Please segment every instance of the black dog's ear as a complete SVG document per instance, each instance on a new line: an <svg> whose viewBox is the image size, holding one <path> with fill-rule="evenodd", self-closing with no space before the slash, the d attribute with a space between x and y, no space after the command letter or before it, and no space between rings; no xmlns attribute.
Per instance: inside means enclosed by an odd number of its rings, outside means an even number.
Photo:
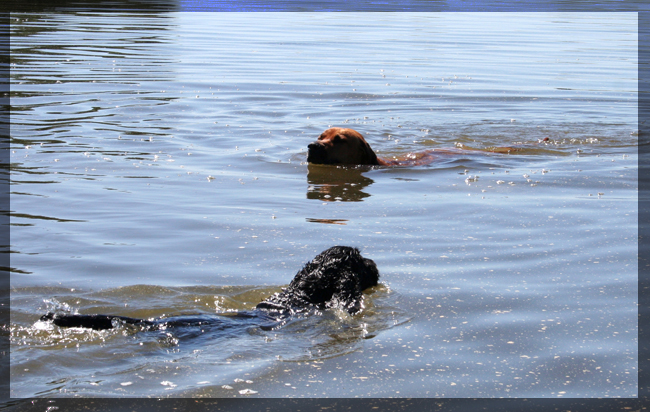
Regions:
<svg viewBox="0 0 650 412"><path fill-rule="evenodd" d="M360 290L364 290L370 287L376 286L378 284L379 276L379 272L375 263L373 260L367 258L363 258L363 269L360 270L359 280L360 284Z"/></svg>
<svg viewBox="0 0 650 412"><path fill-rule="evenodd" d="M353 315L359 312L363 309L363 290L378 285L379 273L375 263L373 260L362 257L358 249L354 248L345 248L344 251L343 267L338 267L338 282L335 286L331 299L326 303L326 307L345 309L349 314Z"/></svg>
<svg viewBox="0 0 650 412"><path fill-rule="evenodd" d="M350 274L346 274L342 277L342 281L336 286L336 289L332 295L331 299L326 302L325 306L329 308L338 308L346 310L351 315L355 315L363 309L362 299L363 301L363 294L358 282L358 278Z"/></svg>

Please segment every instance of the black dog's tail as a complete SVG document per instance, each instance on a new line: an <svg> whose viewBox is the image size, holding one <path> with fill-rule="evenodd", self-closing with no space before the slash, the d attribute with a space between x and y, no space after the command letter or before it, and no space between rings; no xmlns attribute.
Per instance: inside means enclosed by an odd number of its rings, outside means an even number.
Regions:
<svg viewBox="0 0 650 412"><path fill-rule="evenodd" d="M144 326L156 326L154 322L142 319L132 318L123 316L105 315L83 315L61 314L56 314L50 312L40 318L41 321L51 321L56 325L60 327L73 327L90 328L96 330L104 330L114 328L116 323L130 324Z"/></svg>

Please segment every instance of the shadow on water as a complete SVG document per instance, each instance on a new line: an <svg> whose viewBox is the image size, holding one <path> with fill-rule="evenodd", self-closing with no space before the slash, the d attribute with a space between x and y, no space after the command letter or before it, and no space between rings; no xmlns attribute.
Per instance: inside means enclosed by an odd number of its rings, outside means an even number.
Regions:
<svg viewBox="0 0 650 412"><path fill-rule="evenodd" d="M49 288L52 298L45 301L45 308L38 308L41 312L77 313L108 313L149 319L166 318L172 322L176 314L186 318L190 315L204 321L196 324L150 330L135 325L118 325L113 329L100 331L78 328L60 328L49 322L35 321L41 315L20 310L11 325L11 341L19 358L21 351L36 347L54 349L82 345L87 354L103 352L102 347L108 345L118 358L131 359L133 355L126 347L133 347L133 340L137 342L134 350L142 356L164 360L192 357L197 351L204 352L200 361L214 363L272 359L291 361L325 359L353 352L361 346L364 339L371 339L382 331L405 322L411 319L395 305L396 293L383 283L365 293L365 308L361 314L352 317L343 311L311 311L280 319L256 315L251 309L264 297L277 291L277 288L225 287L188 287L170 288L142 285L124 287L96 292L73 291L61 288ZM37 305L30 296L42 295L42 291L35 294L33 287L14 292L23 296L31 308Z"/></svg>
<svg viewBox="0 0 650 412"><path fill-rule="evenodd" d="M383 283L365 292L365 309L353 317L342 311L314 311L291 316L278 323L246 315L262 297L274 292L279 288L225 287L191 287L167 288L158 286L138 285L95 292L61 288L15 288L12 320L8 329L13 361L20 366L12 369L12 377L31 384L12 387L13 396L53 396L79 394L86 396L102 396L119 393L122 388L133 385L142 393L160 394L161 385L168 385L177 394L187 390L196 390L196 381L237 382L241 376L256 376L265 368L273 368L279 362L321 361L351 353L364 348L364 342L393 327L407 322L412 318L396 304L400 297ZM197 318L220 320L206 324L149 330L126 325L102 331L80 328L60 328L49 322L37 320L46 311L69 313L106 313L153 318L195 314ZM75 369L75 375L61 378L61 370ZM170 368L185 371L171 378L175 383L169 381ZM53 296L43 304L38 296ZM224 391L219 384L213 390Z"/></svg>

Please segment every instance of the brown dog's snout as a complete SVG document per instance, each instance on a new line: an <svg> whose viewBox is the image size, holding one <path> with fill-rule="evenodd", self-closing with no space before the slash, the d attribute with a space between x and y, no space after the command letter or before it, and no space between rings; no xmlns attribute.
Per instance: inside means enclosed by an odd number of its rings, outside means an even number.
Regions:
<svg viewBox="0 0 650 412"><path fill-rule="evenodd" d="M308 145L308 148L310 151L315 150L313 151L320 150L324 150L324 148L322 144L321 145L318 141L314 141L316 142L313 142Z"/></svg>
<svg viewBox="0 0 650 412"><path fill-rule="evenodd" d="M311 163L323 163L327 157L327 153L325 148L320 142L316 141L309 144L308 147L308 154L307 161Z"/></svg>

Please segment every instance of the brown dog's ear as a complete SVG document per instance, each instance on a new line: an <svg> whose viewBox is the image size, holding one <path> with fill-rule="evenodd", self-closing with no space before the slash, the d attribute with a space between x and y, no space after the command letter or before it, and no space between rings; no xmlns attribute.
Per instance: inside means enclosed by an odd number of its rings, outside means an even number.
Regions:
<svg viewBox="0 0 650 412"><path fill-rule="evenodd" d="M368 160L368 164L373 165L379 165L379 163L376 155L367 142L365 142L364 149L366 151L366 155Z"/></svg>

